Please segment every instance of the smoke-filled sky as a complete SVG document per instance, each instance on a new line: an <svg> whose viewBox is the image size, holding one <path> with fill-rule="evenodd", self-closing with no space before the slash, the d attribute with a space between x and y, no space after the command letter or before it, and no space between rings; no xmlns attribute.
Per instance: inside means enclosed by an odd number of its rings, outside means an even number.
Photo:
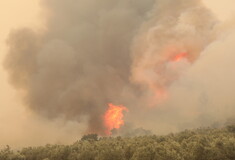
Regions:
<svg viewBox="0 0 235 160"><path fill-rule="evenodd" d="M0 126L1 131L0 136L1 145L9 144L15 147L30 145L38 145L48 143L65 143L74 141L86 132L95 132L103 134L105 130L101 118L107 108L107 103L121 104L130 109L125 118L128 123L151 130L155 133L160 134L187 128L209 125L217 122L221 123L234 116L234 110L235 74L233 70L235 62L234 51L235 30L233 21L235 12L233 8L234 4L232 0L221 1L205 0L201 3L194 0L166 0L146 0L128 1L102 0L98 2L94 0L65 1L59 0L51 0L25 1L11 0L0 2L0 60L1 64L0 73L1 77ZM177 55L185 55L182 59L178 60Z"/></svg>

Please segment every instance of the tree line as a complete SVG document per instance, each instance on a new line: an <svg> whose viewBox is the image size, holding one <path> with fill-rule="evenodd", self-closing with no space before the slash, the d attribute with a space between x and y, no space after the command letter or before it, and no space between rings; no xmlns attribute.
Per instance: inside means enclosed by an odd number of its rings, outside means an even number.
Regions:
<svg viewBox="0 0 235 160"><path fill-rule="evenodd" d="M48 145L37 147L28 147L14 152L8 145L0 151L0 160L235 160L235 126L231 125L224 128L215 129L213 128L204 128L193 130L187 130L174 134L173 133L163 136L152 135L133 137L99 137L95 134L84 135L82 138L73 144L69 145Z"/></svg>

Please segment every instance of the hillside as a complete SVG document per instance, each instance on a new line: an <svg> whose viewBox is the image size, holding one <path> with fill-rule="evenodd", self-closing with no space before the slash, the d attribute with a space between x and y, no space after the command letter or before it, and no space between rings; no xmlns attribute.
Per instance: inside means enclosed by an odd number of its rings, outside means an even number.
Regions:
<svg viewBox="0 0 235 160"><path fill-rule="evenodd" d="M136 137L98 137L94 134L86 135L80 140L71 145L47 145L39 147L28 147L16 152L11 150L9 146L8 146L0 151L0 160L235 160L235 126L227 126L229 127L218 129L207 128L192 130L188 130L175 134L171 134L163 136L156 136L156 135Z"/></svg>

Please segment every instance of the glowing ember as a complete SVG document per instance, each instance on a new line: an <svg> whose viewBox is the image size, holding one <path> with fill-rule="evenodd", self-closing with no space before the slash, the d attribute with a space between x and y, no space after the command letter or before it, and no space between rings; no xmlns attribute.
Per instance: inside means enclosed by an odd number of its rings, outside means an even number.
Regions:
<svg viewBox="0 0 235 160"><path fill-rule="evenodd" d="M111 130L115 128L118 129L123 125L124 125L123 116L123 111L128 111L128 109L126 107L122 106L116 106L110 103L109 105L108 103L109 107L108 109L105 113L104 118L104 123L107 130L106 129L106 134L109 135L111 134Z"/></svg>
<svg viewBox="0 0 235 160"><path fill-rule="evenodd" d="M174 56L171 60L175 62L178 61L179 61L188 57L188 54L185 52L178 54Z"/></svg>

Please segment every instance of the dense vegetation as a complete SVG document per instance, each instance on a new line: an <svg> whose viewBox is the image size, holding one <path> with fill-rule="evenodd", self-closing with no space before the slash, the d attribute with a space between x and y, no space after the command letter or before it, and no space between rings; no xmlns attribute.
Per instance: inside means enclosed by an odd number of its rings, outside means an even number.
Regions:
<svg viewBox="0 0 235 160"><path fill-rule="evenodd" d="M208 128L193 130L188 130L175 134L171 134L164 136L156 136L156 135L136 137L102 137L98 138L98 136L94 134L83 136L83 138L71 145L48 145L41 147L28 147L16 152L12 151L8 146L0 151L0 160L235 160L235 126L230 126L220 129L212 129Z"/></svg>

